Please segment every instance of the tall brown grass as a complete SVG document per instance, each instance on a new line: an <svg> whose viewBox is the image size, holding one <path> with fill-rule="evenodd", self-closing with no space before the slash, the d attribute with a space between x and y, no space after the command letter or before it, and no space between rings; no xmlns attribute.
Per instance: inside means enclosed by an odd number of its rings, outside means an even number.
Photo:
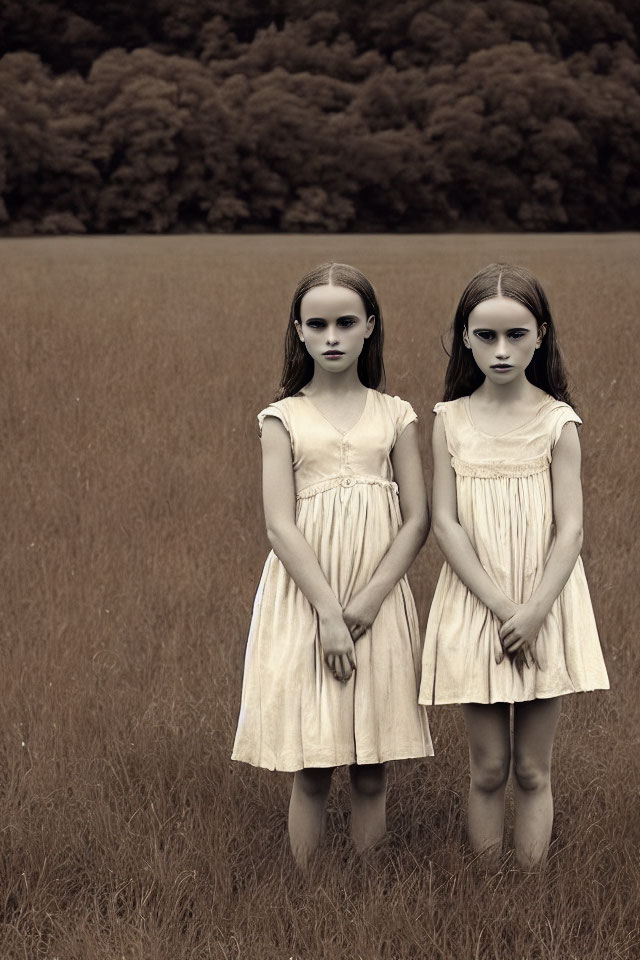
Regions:
<svg viewBox="0 0 640 960"><path fill-rule="evenodd" d="M0 248L2 403L1 591L0 958L63 960L217 960L434 957L449 960L622 960L639 956L639 788L637 468L632 439L638 416L640 238L625 235L592 237L263 237L1 241ZM521 261L538 273L547 287L584 419L585 561L612 682L612 691L567 698L557 737L554 767L556 818L549 867L541 877L514 872L508 855L496 875L479 875L464 845L464 815L468 773L464 735L456 708L431 709L436 758L394 765L390 779L388 839L367 858L357 858L348 841L348 807L344 771L336 775L326 845L307 879L296 874L287 848L286 812L290 779L229 761L238 707L245 640L253 594L268 547L262 528L255 414L276 391L288 305L295 281L307 267L330 257L354 262L371 276L381 297L387 324L388 391L409 398L421 417L426 464L432 405L439 397L446 359L439 343L465 281L480 265L497 258ZM431 540L410 574L423 626L441 559Z"/></svg>

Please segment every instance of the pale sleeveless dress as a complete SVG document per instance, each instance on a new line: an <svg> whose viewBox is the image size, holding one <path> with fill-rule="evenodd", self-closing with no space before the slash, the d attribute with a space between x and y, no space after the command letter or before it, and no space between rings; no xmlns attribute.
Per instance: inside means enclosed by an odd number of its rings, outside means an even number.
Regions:
<svg viewBox="0 0 640 960"><path fill-rule="evenodd" d="M456 478L458 517L487 573L509 598L519 603L528 601L540 581L554 538L552 491L550 467L554 447L566 422L582 422L570 406L547 395L541 402L532 420L498 437L483 433L472 423L468 396L435 405L434 412L443 418L447 444ZM497 663L499 622L489 609L463 584L446 561L443 567L432 601L426 633L420 699L422 704L517 702L609 687L583 564L579 556L568 581L543 622L536 643L537 666L518 668L510 656Z"/></svg>
<svg viewBox="0 0 640 960"><path fill-rule="evenodd" d="M283 771L357 763L366 764L433 754L426 712L418 703L421 640L414 600L405 575L386 597L371 628L355 642L357 669L347 683L338 682L325 663L319 639L316 612L273 551L269 552L256 595L246 651L241 707L232 759ZM300 394L271 404L258 414L260 429L266 416L276 417L285 425L291 440L296 496L296 523L315 552L325 576L342 606L368 582L402 525L397 486L393 480L390 455L396 441L407 425L418 418L408 403L369 388L361 419L344 435L330 423L308 397Z"/></svg>

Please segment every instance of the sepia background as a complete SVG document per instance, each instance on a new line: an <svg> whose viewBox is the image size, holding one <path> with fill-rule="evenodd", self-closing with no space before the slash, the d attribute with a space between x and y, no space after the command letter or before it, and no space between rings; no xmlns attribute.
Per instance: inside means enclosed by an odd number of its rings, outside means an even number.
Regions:
<svg viewBox="0 0 640 960"><path fill-rule="evenodd" d="M640 951L637 901L640 890L640 758L637 445L638 277L639 14L633 2L264 3L179 2L27 3L0 7L0 361L2 449L0 643L0 957L4 960L321 960L406 960L635 960ZM430 709L435 758L392 765L386 840L365 859L355 856L348 839L348 790L344 769L335 776L326 842L308 878L294 871L285 823L291 778L229 761L240 696L244 648L254 592L269 545L263 532L256 414L276 393L291 293L300 274L327 258L355 263L374 281L385 315L387 390L409 399L418 413L425 472L430 470L431 407L441 396L447 327L467 278L490 260L508 259L533 269L547 289L581 416L585 505L584 560L613 689L566 698L554 753L556 816L548 869L540 877L517 873L508 854L494 875L476 871L463 834L469 766L463 724L455 706ZM431 537L409 574L423 630L442 557Z"/></svg>

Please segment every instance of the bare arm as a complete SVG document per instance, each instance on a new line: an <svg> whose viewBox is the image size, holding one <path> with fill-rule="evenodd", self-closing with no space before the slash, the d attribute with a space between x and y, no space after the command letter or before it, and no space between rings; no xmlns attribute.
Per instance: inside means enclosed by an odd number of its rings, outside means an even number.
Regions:
<svg viewBox="0 0 640 960"><path fill-rule="evenodd" d="M517 612L502 627L500 633L505 649L512 653L521 647L532 643L549 611L565 585L576 563L582 544L582 493L580 475L581 452L575 423L569 423L564 426L554 449L551 467L554 521L556 530L555 540L547 558L541 581L528 602L519 606Z"/></svg>
<svg viewBox="0 0 640 960"><path fill-rule="evenodd" d="M456 479L447 445L444 424L440 415L434 421L433 440L434 477L433 486L433 528L436 539L447 560L459 578L475 596L491 610L501 622L506 620L515 609L515 604L493 581L482 565L466 532L459 523L457 508Z"/></svg>
<svg viewBox="0 0 640 960"><path fill-rule="evenodd" d="M431 525L415 423L409 423L398 439L391 454L394 476L399 488L399 497L403 523L367 585L355 595L345 609L344 618L354 639L358 639L372 623L386 597L409 568L426 540Z"/></svg>
<svg viewBox="0 0 640 960"><path fill-rule="evenodd" d="M321 641L326 660L339 679L348 679L355 663L355 653L352 640L342 616L342 609L321 568L315 553L295 523L296 503L290 440L284 426L276 417L265 417L262 432L263 475L263 503L268 538L274 551L295 583L318 613Z"/></svg>
<svg viewBox="0 0 640 960"><path fill-rule="evenodd" d="M581 450L575 423L570 422L564 426L554 449L551 467L555 540L547 559L542 579L530 601L538 606L546 615L566 584L579 556L583 540L583 502L580 472L581 464Z"/></svg>

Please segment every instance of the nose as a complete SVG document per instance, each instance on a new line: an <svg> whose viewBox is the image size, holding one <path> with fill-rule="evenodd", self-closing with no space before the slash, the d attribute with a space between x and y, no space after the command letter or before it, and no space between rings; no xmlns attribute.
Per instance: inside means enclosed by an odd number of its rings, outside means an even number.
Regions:
<svg viewBox="0 0 640 960"><path fill-rule="evenodd" d="M497 359L504 360L509 357L509 343L506 337L498 337L496 343L496 348L495 355Z"/></svg>
<svg viewBox="0 0 640 960"><path fill-rule="evenodd" d="M337 343L339 339L338 334L337 327L327 326L327 346L333 346Z"/></svg>

